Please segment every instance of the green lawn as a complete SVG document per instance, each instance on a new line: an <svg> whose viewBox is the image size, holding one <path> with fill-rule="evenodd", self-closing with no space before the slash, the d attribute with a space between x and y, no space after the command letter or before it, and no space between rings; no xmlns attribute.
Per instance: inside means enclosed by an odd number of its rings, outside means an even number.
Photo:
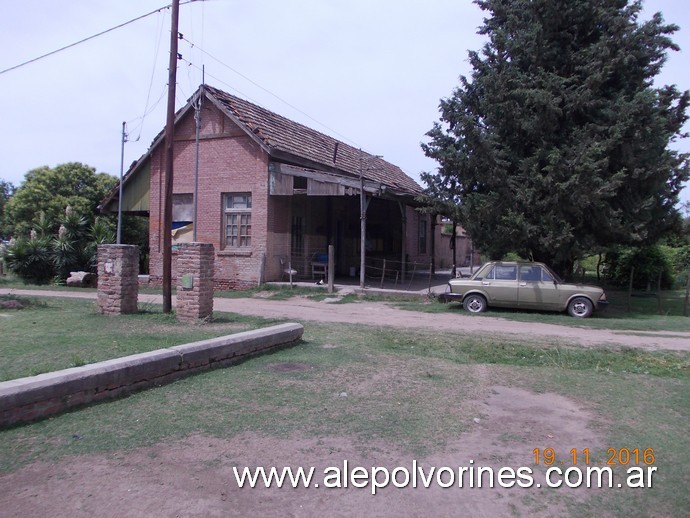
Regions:
<svg viewBox="0 0 690 518"><path fill-rule="evenodd" d="M47 420L0 431L0 472L12 471L39 459L47 463L80 454L122 451L197 434L228 439L245 432L277 437L296 435L308 437L346 436L366 450L371 440L388 442L410 457L441 451L464 430L471 429L474 414L461 411L496 384L570 397L596 415L597 432L610 447L653 447L657 453L658 477L654 489L639 491L606 491L577 504L577 515L598 515L603 507L621 515L677 516L680 510L689 508L687 464L690 460L690 435L686 432L690 416L690 354L557 346L553 344L433 333L426 331L399 333L392 329L354 325L306 323L304 340L294 347L251 359L233 367L195 375L162 387L141 392L119 400L78 409ZM153 307L139 314L113 318L97 314L93 302L55 299L25 300L27 308L20 310L0 310L2 380L228 333L272 323L261 319L222 314L210 325L184 326ZM272 367L283 363L305 366L304 370L286 372ZM524 444L525 451L548 445L532 441Z"/></svg>
<svg viewBox="0 0 690 518"><path fill-rule="evenodd" d="M95 301L52 298L33 298L20 296L15 298L27 307L21 310L0 310L0 333L2 337L0 371L0 381L42 373L195 341L265 326L271 323L265 319L241 316L219 315L212 324L200 326L189 326L177 322L173 314L163 314L158 306L140 306L141 313L113 318L97 313ZM0 300L11 298L0 296Z"/></svg>
<svg viewBox="0 0 690 518"><path fill-rule="evenodd" d="M570 347L425 332L398 333L392 329L354 325L306 323L304 341L295 347L251 359L227 369L218 369L108 403L78 409L50 419L0 432L0 472L11 471L38 459L50 462L77 454L121 451L196 434L228 439L243 432L282 437L296 434L307 437L347 436L364 449L370 440L390 442L411 458L443 450L461 431L471 429L473 414L461 411L491 383L538 392L559 394L579 402L596 416L597 430L608 447L654 447L658 460L657 486L651 490L605 492L577 505L578 515L598 515L602 505L620 515L674 515L690 506L687 490L690 441L686 426L690 419L690 353L667 353ZM4 379L34 371L57 368L264 325L272 322L221 314L213 325L185 326L153 310L118 318L97 315L93 302L52 299L31 302L24 310L0 310L0 325L4 338L0 346ZM285 372L272 367L284 363L306 366L304 370ZM525 443L526 452L547 444ZM336 397L346 391L348 398Z"/></svg>

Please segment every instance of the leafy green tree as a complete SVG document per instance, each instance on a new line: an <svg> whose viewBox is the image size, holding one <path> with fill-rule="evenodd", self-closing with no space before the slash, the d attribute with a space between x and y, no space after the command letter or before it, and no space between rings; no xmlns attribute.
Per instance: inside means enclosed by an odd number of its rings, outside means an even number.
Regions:
<svg viewBox="0 0 690 518"><path fill-rule="evenodd" d="M4 239L8 237L9 233L5 227L5 207L8 201L12 196L16 190L13 184L4 180L0 180L0 239Z"/></svg>
<svg viewBox="0 0 690 518"><path fill-rule="evenodd" d="M602 250L613 244L641 246L655 242L661 235L678 225L677 197L690 172L688 156L669 149L669 144L681 137L690 98L690 92L681 92L674 86L655 87L652 82L662 68L668 50L679 50L670 37L679 27L665 23L659 12L646 22L640 22L641 0L474 0L488 14L480 31L489 38L482 50L468 53L473 72L470 78L463 77L451 96L440 103L440 120L429 132L430 141L425 148L426 154L439 162L442 170L456 178L462 201L463 225L477 247L493 258L511 251L552 264L561 274L570 275L574 261L588 252Z"/></svg>
<svg viewBox="0 0 690 518"><path fill-rule="evenodd" d="M71 162L51 168L46 166L31 170L25 175L25 179L8 202L5 209L7 225L15 236L25 235L29 232L40 213L44 213L47 220L58 224L67 206L71 207L74 212L88 219L90 224L94 219L98 206L109 190L118 182L115 177L102 173L96 173L95 168L76 162ZM52 232L58 229L53 227Z"/></svg>
<svg viewBox="0 0 690 518"><path fill-rule="evenodd" d="M656 289L659 282L662 289L672 288L674 281L674 270L673 265L661 247L656 245L641 247L620 247L609 251L606 255L606 260L604 264L604 273L609 283L621 287L628 287L632 276L633 288L638 289Z"/></svg>

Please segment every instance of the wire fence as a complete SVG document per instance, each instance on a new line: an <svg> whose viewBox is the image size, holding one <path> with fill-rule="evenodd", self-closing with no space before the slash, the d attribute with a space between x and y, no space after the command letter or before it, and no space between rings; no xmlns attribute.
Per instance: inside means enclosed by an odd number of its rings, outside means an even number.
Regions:
<svg viewBox="0 0 690 518"><path fill-rule="evenodd" d="M436 273L431 261L402 261L398 258L367 256L365 262L365 283L367 288L393 289L407 291L419 291L448 280L450 273L449 268L442 273ZM326 249L320 248L306 248L297 253L293 252L289 258L289 267L295 271L295 278L304 281L326 282L328 273L328 253ZM359 284L360 278L360 257L352 255L346 258L339 257L334 253L335 277L339 284Z"/></svg>
<svg viewBox="0 0 690 518"><path fill-rule="evenodd" d="M365 279L368 284L374 286L381 288L390 288L409 291L414 290L416 291L420 289L420 285L427 281L430 288L436 277L432 262L419 262L409 261L404 263L398 260L383 258L370 257L366 259Z"/></svg>

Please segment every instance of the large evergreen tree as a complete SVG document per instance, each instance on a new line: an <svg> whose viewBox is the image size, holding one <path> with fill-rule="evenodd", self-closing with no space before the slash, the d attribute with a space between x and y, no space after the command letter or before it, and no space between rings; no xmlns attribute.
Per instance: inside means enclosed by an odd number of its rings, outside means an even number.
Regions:
<svg viewBox="0 0 690 518"><path fill-rule="evenodd" d="M455 176L462 198L462 223L477 247L495 258L510 250L550 263L562 273L569 274L573 261L586 252L614 244L643 244L653 242L678 221L677 196L689 173L688 156L669 149L669 143L682 136L690 94L671 86L656 87L652 82L663 66L667 50L679 50L670 37L679 27L665 23L660 13L648 21L640 21L641 1L615 0L474 0L488 14L480 31L489 39L481 51L468 53L473 72L470 78L462 77L452 96L440 102L441 119L428 134L430 142L423 146L426 154L439 162L441 174Z"/></svg>

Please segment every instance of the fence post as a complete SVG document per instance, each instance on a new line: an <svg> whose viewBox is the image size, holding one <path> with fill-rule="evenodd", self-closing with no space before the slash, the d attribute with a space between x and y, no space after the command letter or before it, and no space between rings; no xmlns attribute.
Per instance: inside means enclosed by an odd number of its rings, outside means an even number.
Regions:
<svg viewBox="0 0 690 518"><path fill-rule="evenodd" d="M259 273L258 286L260 287L264 285L265 283L265 274L266 258L266 254L262 252L260 259L259 269Z"/></svg>
<svg viewBox="0 0 690 518"><path fill-rule="evenodd" d="M334 293L334 273L335 275L334 269L335 265L334 264L334 245L328 245L328 290L327 288L328 293Z"/></svg>
<svg viewBox="0 0 690 518"><path fill-rule="evenodd" d="M631 310L631 301L633 286L634 271L634 267L631 267L629 286L628 296L627 311L628 312L632 311Z"/></svg>
<svg viewBox="0 0 690 518"><path fill-rule="evenodd" d="M658 307L658 311L659 315L661 315L663 310L662 311L661 288L662 272L660 272L659 275L657 285L657 291Z"/></svg>
<svg viewBox="0 0 690 518"><path fill-rule="evenodd" d="M683 312L684 316L688 317L688 304L690 296L690 271L689 269L687 273L688 275L686 285L684 301L684 307Z"/></svg>
<svg viewBox="0 0 690 518"><path fill-rule="evenodd" d="M430 262L429 276L428 279L428 293L430 296L431 290L432 279L434 266L434 261L433 258Z"/></svg>
<svg viewBox="0 0 690 518"><path fill-rule="evenodd" d="M384 257L383 262L382 274L381 277L380 286L381 290L383 288L385 275L386 269L386 260Z"/></svg>
<svg viewBox="0 0 690 518"><path fill-rule="evenodd" d="M408 289L409 290L411 289L411 285L414 279L414 278L416 271L416 267L417 265L416 260L413 264L413 269L412 274L409 280Z"/></svg>

